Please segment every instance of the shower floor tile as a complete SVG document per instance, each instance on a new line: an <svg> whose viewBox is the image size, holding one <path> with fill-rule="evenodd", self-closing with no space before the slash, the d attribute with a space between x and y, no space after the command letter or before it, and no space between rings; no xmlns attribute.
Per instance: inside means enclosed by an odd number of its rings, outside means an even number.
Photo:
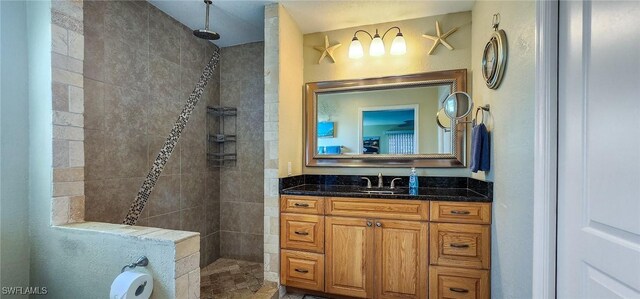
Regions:
<svg viewBox="0 0 640 299"><path fill-rule="evenodd" d="M253 298L254 293L260 289L263 283L263 263L260 263L221 258L209 265L201 269L201 294L200 298L205 299L213 298L220 299L236 299Z"/></svg>

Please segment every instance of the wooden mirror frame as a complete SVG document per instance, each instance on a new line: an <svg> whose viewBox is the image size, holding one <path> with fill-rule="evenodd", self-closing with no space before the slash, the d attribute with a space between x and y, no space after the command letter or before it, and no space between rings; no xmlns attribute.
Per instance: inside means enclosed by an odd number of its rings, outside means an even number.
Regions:
<svg viewBox="0 0 640 299"><path fill-rule="evenodd" d="M305 120L304 124L305 140L305 159L307 167L418 167L441 168L455 168L466 167L466 118L462 120L452 120L452 127L456 127L452 132L452 154L380 155L367 155L363 154L349 155L317 155L317 100L318 94L348 91L363 91L381 89L388 89L392 87L407 87L437 85L444 83L450 83L452 87L452 92L460 91L467 92L467 73L466 69L451 70L396 76L349 80L314 82L305 84L305 98L304 102Z"/></svg>

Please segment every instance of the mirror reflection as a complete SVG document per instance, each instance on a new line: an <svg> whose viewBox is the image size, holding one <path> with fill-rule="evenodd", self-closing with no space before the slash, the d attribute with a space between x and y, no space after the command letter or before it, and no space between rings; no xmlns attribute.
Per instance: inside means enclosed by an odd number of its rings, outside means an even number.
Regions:
<svg viewBox="0 0 640 299"><path fill-rule="evenodd" d="M450 117L445 113L444 108L441 108L438 112L436 116L436 121L439 127L447 132L451 129L451 125L452 121Z"/></svg>
<svg viewBox="0 0 640 299"><path fill-rule="evenodd" d="M444 102L444 111L449 118L454 119L461 119L467 116L470 112L473 106L473 102L471 98L467 93L463 92L454 92L447 97Z"/></svg>
<svg viewBox="0 0 640 299"><path fill-rule="evenodd" d="M444 99L451 94L451 84L433 84L429 85L406 87L388 87L383 89L365 90L353 90L318 93L316 111L317 145L316 154L321 155L403 155L426 154L450 154L452 146L451 119L445 121L449 126L442 129L434 119L438 112L444 108Z"/></svg>

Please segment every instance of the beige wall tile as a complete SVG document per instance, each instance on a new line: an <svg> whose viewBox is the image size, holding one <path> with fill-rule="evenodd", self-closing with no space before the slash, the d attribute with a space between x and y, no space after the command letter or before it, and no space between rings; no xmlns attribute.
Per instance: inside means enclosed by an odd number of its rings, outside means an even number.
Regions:
<svg viewBox="0 0 640 299"><path fill-rule="evenodd" d="M190 272L198 268L199 268L199 264L200 254L201 253L197 252L195 253L183 258L176 261L176 268L175 277L179 277L189 273Z"/></svg>
<svg viewBox="0 0 640 299"><path fill-rule="evenodd" d="M84 146L84 142L82 141L70 141L69 144L69 166L72 167L84 167L85 163Z"/></svg>
<svg viewBox="0 0 640 299"><path fill-rule="evenodd" d="M189 289L188 299L199 299L200 297L200 283L201 285L200 277L201 279L200 272L200 268L198 268L188 273Z"/></svg>
<svg viewBox="0 0 640 299"><path fill-rule="evenodd" d="M54 68L58 68L70 71L75 73L82 74L83 72L83 61L64 55L56 53L52 53L52 65ZM55 110L61 110L59 109L54 109Z"/></svg>
<svg viewBox="0 0 640 299"><path fill-rule="evenodd" d="M69 126L78 127L83 127L84 122L84 118L82 114L59 111L53 111L53 125Z"/></svg>
<svg viewBox="0 0 640 299"><path fill-rule="evenodd" d="M69 47L68 54L69 56L79 60L83 60L84 58L84 36L73 31L68 31L68 43Z"/></svg>
<svg viewBox="0 0 640 299"><path fill-rule="evenodd" d="M56 197L67 196L84 195L84 182L57 182L53 184L53 196Z"/></svg>
<svg viewBox="0 0 640 299"><path fill-rule="evenodd" d="M53 140L53 168L64 168L69 167L69 145L67 140Z"/></svg>
<svg viewBox="0 0 640 299"><path fill-rule="evenodd" d="M53 110L62 111L68 111L68 104L69 92L68 85L54 82L52 87L53 99Z"/></svg>
<svg viewBox="0 0 640 299"><path fill-rule="evenodd" d="M54 82L62 83L79 87L83 87L83 78L82 74L74 73L63 69L57 68L52 68L52 77Z"/></svg>
<svg viewBox="0 0 640 299"><path fill-rule="evenodd" d="M75 167L73 168L53 168L53 182L65 182L84 181L84 167Z"/></svg>
<svg viewBox="0 0 640 299"><path fill-rule="evenodd" d="M189 294L189 275L188 273L186 274L181 276L177 278L176 279L176 291L175 298L188 298Z"/></svg>
<svg viewBox="0 0 640 299"><path fill-rule="evenodd" d="M51 17L52 19L52 23L64 28L75 31L79 33L83 33L83 25L82 21L71 17L61 12L52 9Z"/></svg>
<svg viewBox="0 0 640 299"><path fill-rule="evenodd" d="M82 1L57 0L51 1L52 5L52 9L56 11L66 15L77 20L82 21L83 17Z"/></svg>
<svg viewBox="0 0 640 299"><path fill-rule="evenodd" d="M84 92L83 88L79 88L74 86L70 86L69 89L69 110L70 112L79 113L84 113Z"/></svg>
<svg viewBox="0 0 640 299"><path fill-rule="evenodd" d="M178 260L193 254L200 251L200 237L198 236L194 236L194 237L184 240L176 244L176 258L174 259Z"/></svg>
<svg viewBox="0 0 640 299"><path fill-rule="evenodd" d="M64 55L68 55L68 31L61 27L56 25L52 25L52 52L57 53Z"/></svg>
<svg viewBox="0 0 640 299"><path fill-rule="evenodd" d="M75 127L65 126L53 125L53 138L61 140L75 140L80 141L84 140L84 132L83 128L79 127Z"/></svg>
<svg viewBox="0 0 640 299"><path fill-rule="evenodd" d="M69 197L54 197L52 200L52 204L51 225L58 225L65 224L69 222L69 214L70 208Z"/></svg>
<svg viewBox="0 0 640 299"><path fill-rule="evenodd" d="M82 222L84 221L85 205L85 196L74 196L69 198L69 222L72 223L77 223Z"/></svg>

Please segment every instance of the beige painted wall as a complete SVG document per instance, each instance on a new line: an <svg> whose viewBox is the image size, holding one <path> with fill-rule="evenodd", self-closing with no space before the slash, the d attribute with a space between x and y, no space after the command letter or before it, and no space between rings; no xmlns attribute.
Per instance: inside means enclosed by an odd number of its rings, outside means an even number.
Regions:
<svg viewBox="0 0 640 299"><path fill-rule="evenodd" d="M331 116L331 121L335 122L335 138L318 138L318 146L339 145L346 147L344 153L358 153L358 134L359 108L401 105L418 105L419 115L418 123L420 123L418 133L419 153L436 153L438 149L437 138L437 126L434 119L438 109L438 87L420 87L418 88L406 88L398 90L379 90L372 92L331 93L319 96L319 102L335 107L335 112ZM319 121L328 121L328 114L319 109Z"/></svg>
<svg viewBox="0 0 640 299"><path fill-rule="evenodd" d="M311 82L350 79L409 74L452 69L468 69L468 90L471 90L471 26L471 12L457 13L379 24L308 34L304 35L304 82ZM382 57L369 57L367 51L370 41L366 35L358 35L365 49L365 55L362 59L354 60L348 58L348 48L354 32L359 29L375 32L375 29L384 30L393 26L397 26L401 28L407 44L407 54L403 56L392 56L388 54ZM461 27L454 33L446 40L455 48L452 52L442 46L438 47L431 56L427 54L433 42L421 36L423 34L435 35L435 21L439 21L443 31L447 31L454 27ZM379 172L379 168L346 168L304 167L303 172L309 174L374 174ZM331 44L339 43L343 44L335 52L336 63L331 63L325 59L318 65L319 52L312 47L322 45L326 34ZM419 175L448 176L470 176L470 171L466 168L423 168L418 170ZM409 168L384 168L384 174L393 175L408 175ZM384 41L387 47L387 53L395 33L391 31ZM302 148L303 142L298 146Z"/></svg>
<svg viewBox="0 0 640 299"><path fill-rule="evenodd" d="M451 69L471 68L471 12L457 13L393 22L370 25L304 35L304 82L351 79L408 74ZM391 56L388 52L394 36L397 31L393 30L388 33L385 39L387 54L381 57L368 57L368 49L371 40L363 33L358 34L358 38L362 43L365 50L365 56L359 60L348 59L348 53L349 45L355 31L361 29L373 33L376 29L385 30L393 26L401 27L407 46L407 53L402 56ZM454 27L461 27L446 40L456 49L450 51L443 46L439 46L432 55L426 55L432 44L431 40L424 38L422 34L435 35L435 21L440 21L441 29L446 32ZM341 43L342 45L333 53L337 63L330 63L327 58L318 65L319 52L312 47L324 44L324 35L328 35L331 44Z"/></svg>
<svg viewBox="0 0 640 299"><path fill-rule="evenodd" d="M532 274L532 233L533 169L535 46L535 1L477 1L473 9L473 23L478 25L473 27L472 56L474 75L474 99L477 105L491 104L491 112L487 122L491 135L492 144L491 171L486 174L473 174L472 177L494 181L493 223L492 228L492 296L496 298L530 298ZM503 82L497 90L488 89L481 78L480 71L482 50L493 32L490 23L493 13L501 13L500 27L506 31L509 49L508 63Z"/></svg>
<svg viewBox="0 0 640 299"><path fill-rule="evenodd" d="M303 152L301 144L303 143L302 134L303 128L300 124L302 119L302 96L303 74L301 66L303 63L303 53L302 49L303 41L303 36L297 25L283 6L279 6L279 52L279 101L278 105L279 119L279 176L283 177L288 175L288 163L290 162L292 166L292 175L302 174L302 160Z"/></svg>

